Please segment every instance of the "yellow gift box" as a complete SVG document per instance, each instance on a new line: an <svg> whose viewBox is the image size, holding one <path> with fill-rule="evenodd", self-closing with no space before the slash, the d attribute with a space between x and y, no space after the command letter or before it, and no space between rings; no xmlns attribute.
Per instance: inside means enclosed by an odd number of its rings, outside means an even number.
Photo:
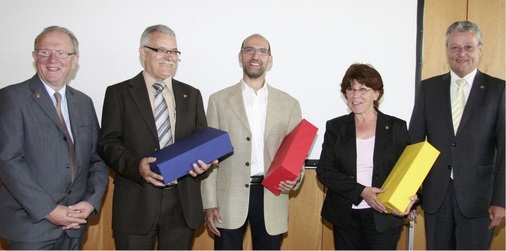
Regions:
<svg viewBox="0 0 506 251"><path fill-rule="evenodd" d="M407 146L400 157L389 175L385 181L382 187L386 192L378 194L378 198L385 206L390 213L394 209L400 212L404 212L410 203L411 196L415 194L421 185L440 153L437 149L427 142L426 141Z"/></svg>

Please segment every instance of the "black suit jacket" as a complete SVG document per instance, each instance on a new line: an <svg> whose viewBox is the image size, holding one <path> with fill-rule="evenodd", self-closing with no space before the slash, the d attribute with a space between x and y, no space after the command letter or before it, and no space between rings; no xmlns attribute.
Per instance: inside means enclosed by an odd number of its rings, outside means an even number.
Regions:
<svg viewBox="0 0 506 251"><path fill-rule="evenodd" d="M116 173L114 181L113 216L113 229L120 232L139 234L147 233L153 224L155 213L155 205L159 203L159 197L158 190L143 180L139 172L139 166L140 160L159 148L156 126L147 90L142 72L132 79L110 86L106 89L102 118L102 127L99 148L99 152L103 159ZM172 84L176 106L175 142L176 141L207 127L207 123L201 94L199 90L173 79ZM202 201L200 191L200 180L189 176L187 176L178 181L178 190L186 221L189 227L195 229L204 224Z"/></svg>
<svg viewBox="0 0 506 251"><path fill-rule="evenodd" d="M478 71L475 77L456 135L454 133L452 122L450 94L450 84L451 78L449 73L431 78L423 81L418 91L413 112L410 123L410 135L413 142L423 141L427 137L428 142L441 152L439 156L424 182L422 186L423 202L422 206L425 212L432 214L436 213L441 205L447 190L450 179L450 171L453 166L454 187L456 198L462 214L466 217L472 218L488 216L488 208L492 205L505 207L505 92L505 81L490 76Z"/></svg>
<svg viewBox="0 0 506 251"><path fill-rule="evenodd" d="M320 159L316 171L320 182L328 188L326 196L321 213L322 217L333 224L343 229L348 229L350 222L352 204L358 205L362 200L361 193L365 187L357 182L357 167L356 134L354 114L350 114L327 121ZM374 165L373 170L372 187L381 187L401 154L409 142L409 137L406 122L397 118L386 115L378 111L373 161ZM381 232L393 227L400 226L403 222L403 218L396 217L390 214L381 214L374 210L374 218L377 231Z"/></svg>

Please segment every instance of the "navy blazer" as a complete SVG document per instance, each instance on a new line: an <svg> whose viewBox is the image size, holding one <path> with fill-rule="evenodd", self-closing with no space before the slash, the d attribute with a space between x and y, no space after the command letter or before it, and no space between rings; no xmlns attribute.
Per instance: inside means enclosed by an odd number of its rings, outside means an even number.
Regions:
<svg viewBox="0 0 506 251"><path fill-rule="evenodd" d="M139 172L140 160L159 148L159 144L155 122L143 74L141 72L133 78L108 87L106 91L102 117L102 128L98 151L104 160L116 173L114 181L113 218L112 226L114 230L127 233L146 234L152 226L154 220L156 205L160 200L159 194L161 190L145 182ZM207 127L207 122L200 90L172 78L172 85L177 111L176 115L175 136L176 141ZM190 228L196 229L204 224L202 201L200 190L200 178L186 176L178 181L177 187L186 222Z"/></svg>
<svg viewBox="0 0 506 251"><path fill-rule="evenodd" d="M479 217L488 217L488 210L491 205L505 207L505 81L477 71L456 135L453 128L451 111L450 90L450 73L434 77L423 81L418 91L409 129L412 142L424 141L426 137L429 143L439 150L440 154L424 182L422 186L423 201L422 206L425 212L432 214L436 213L441 205L447 190L450 179L450 171L453 166L453 180L456 199L462 214L466 217L472 218Z"/></svg>
<svg viewBox="0 0 506 251"><path fill-rule="evenodd" d="M356 134L354 113L349 114L327 121L321 155L316 169L319 181L328 189L321 213L323 218L342 229L347 229L351 222L352 204L357 205L362 201L361 193L365 187L357 182L356 165L357 154L356 149ZM377 111L378 115L377 120L373 161L374 165L373 170L372 187L381 187L405 148L409 143L409 137L406 122L402 120ZM374 220L377 231L381 232L390 228L402 225L404 219L390 214L382 214L374 210Z"/></svg>

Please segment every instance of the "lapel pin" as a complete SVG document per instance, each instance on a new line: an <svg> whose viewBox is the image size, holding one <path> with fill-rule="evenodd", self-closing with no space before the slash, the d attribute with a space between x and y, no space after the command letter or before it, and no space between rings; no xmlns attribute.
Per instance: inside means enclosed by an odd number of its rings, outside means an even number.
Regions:
<svg viewBox="0 0 506 251"><path fill-rule="evenodd" d="M482 89L486 88L482 85L479 87Z"/></svg>
<svg viewBox="0 0 506 251"><path fill-rule="evenodd" d="M187 98L187 94L184 94L183 97L186 98Z"/></svg>
<svg viewBox="0 0 506 251"><path fill-rule="evenodd" d="M389 126L385 126L385 129L388 130L389 128Z"/></svg>
<svg viewBox="0 0 506 251"><path fill-rule="evenodd" d="M36 93L36 98L40 98L40 94L38 93Z"/></svg>

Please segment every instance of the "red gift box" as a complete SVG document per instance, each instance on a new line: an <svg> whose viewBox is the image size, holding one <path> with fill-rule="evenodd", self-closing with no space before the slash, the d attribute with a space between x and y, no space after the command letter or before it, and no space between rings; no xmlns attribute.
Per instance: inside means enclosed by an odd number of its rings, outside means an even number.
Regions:
<svg viewBox="0 0 506 251"><path fill-rule="evenodd" d="M277 152L268 170L262 183L262 185L276 195L280 195L279 184L282 181L294 181L299 175L314 139L315 139L318 128L311 124L307 120L303 119L284 139Z"/></svg>

